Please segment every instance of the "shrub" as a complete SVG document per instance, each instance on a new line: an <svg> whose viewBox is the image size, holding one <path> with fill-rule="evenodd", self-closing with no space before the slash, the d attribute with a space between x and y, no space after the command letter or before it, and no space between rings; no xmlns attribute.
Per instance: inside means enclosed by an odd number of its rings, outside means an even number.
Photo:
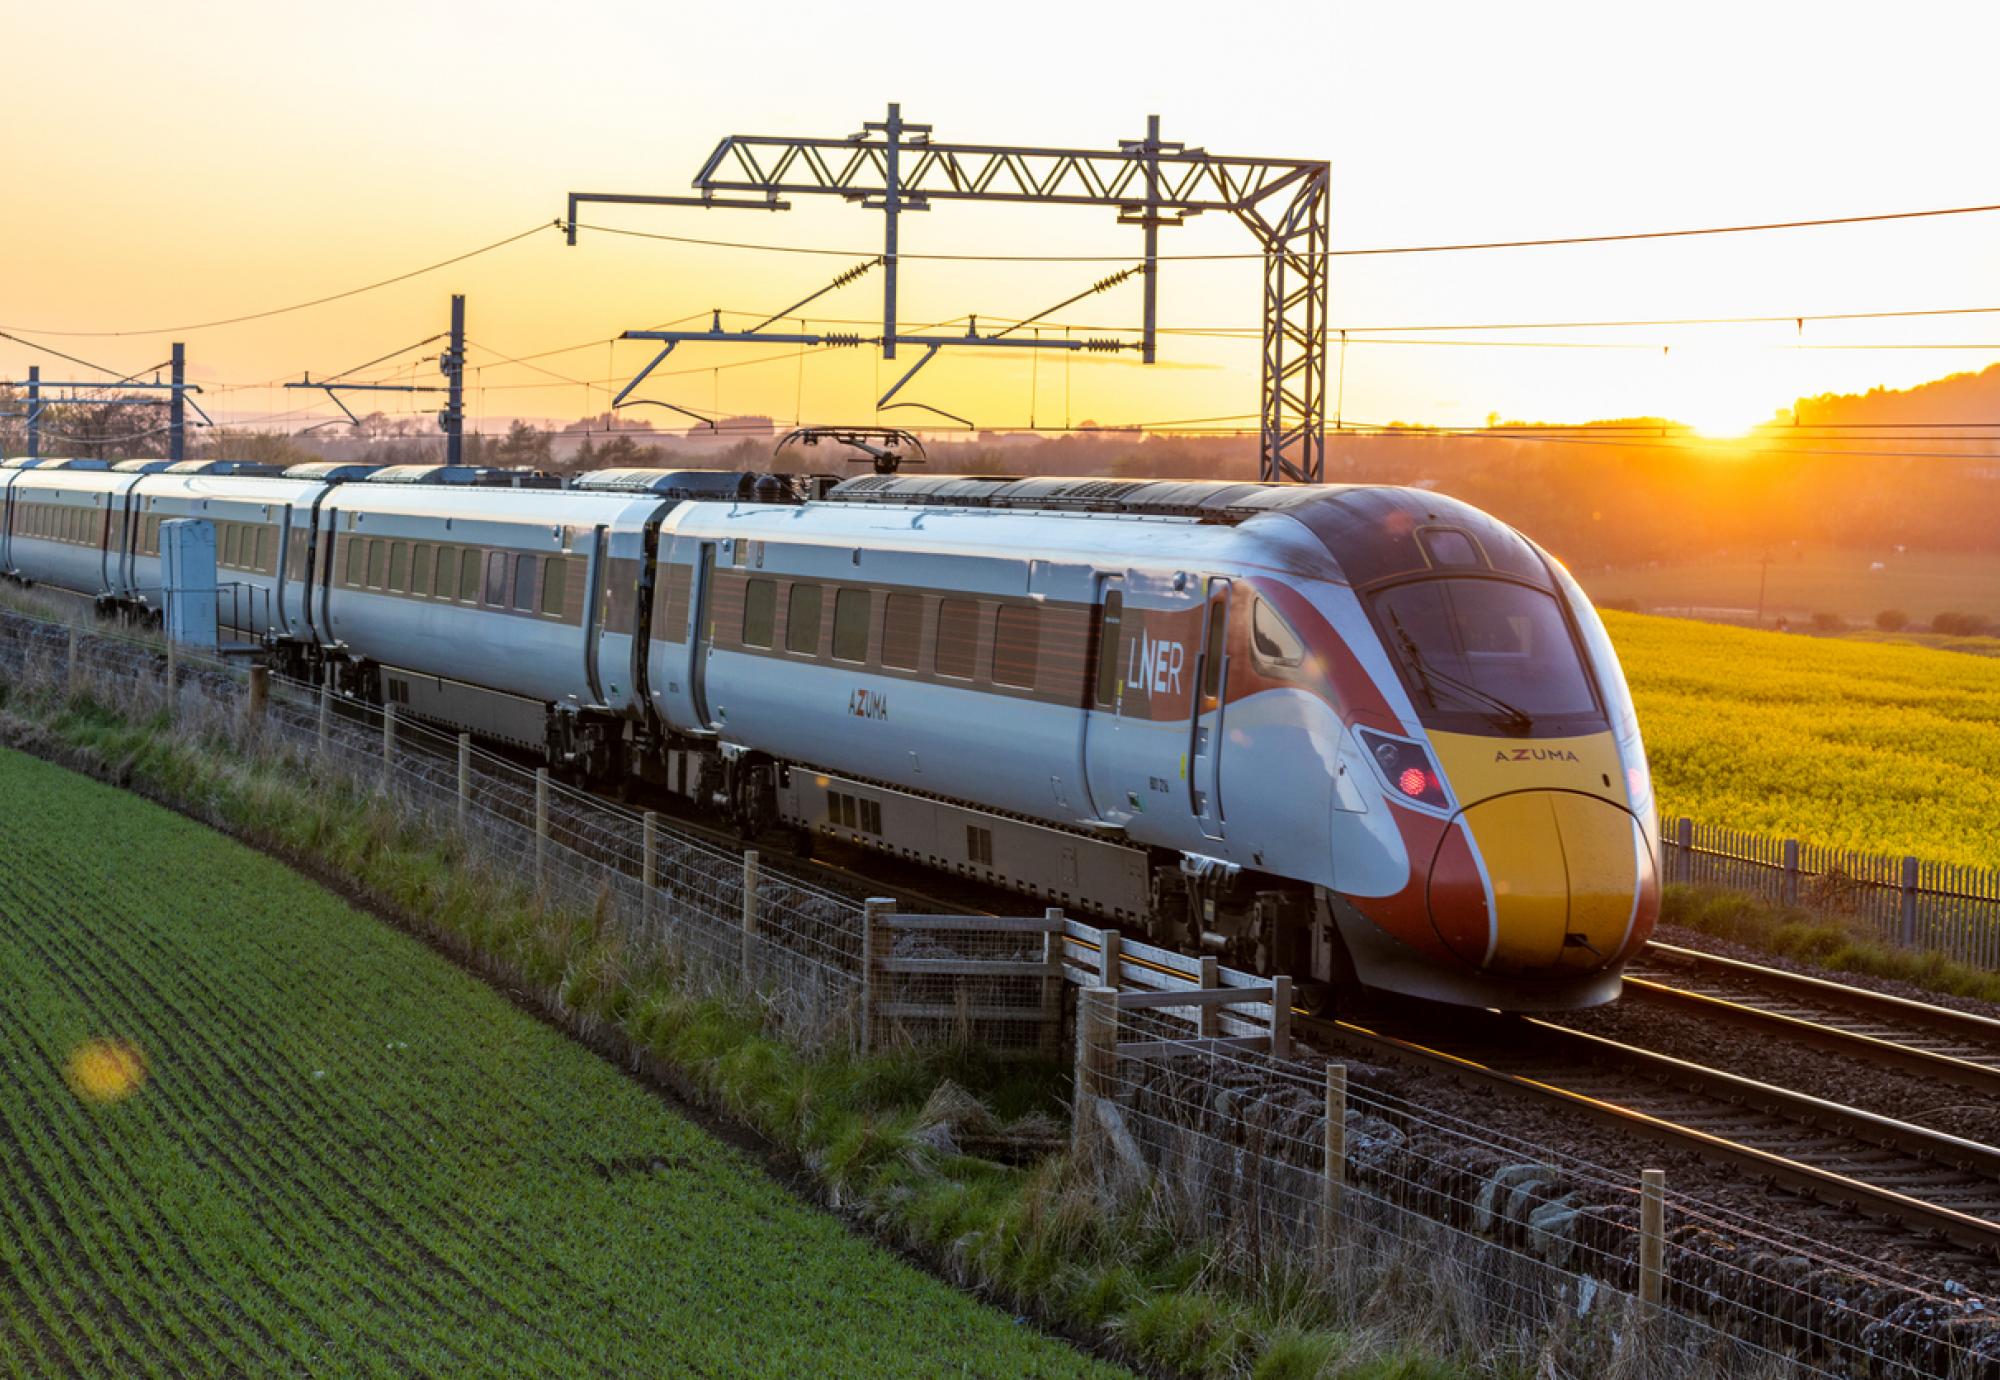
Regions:
<svg viewBox="0 0 2000 1380"><path fill-rule="evenodd" d="M1886 632L1897 632L1908 626L1909 620L1907 614L1897 609L1885 609L1877 613L1874 621L1877 628Z"/></svg>
<svg viewBox="0 0 2000 1380"><path fill-rule="evenodd" d="M1936 614L1931 621L1931 632L1956 636L1970 637L1983 635L1990 627L1989 621L1982 615L1949 611Z"/></svg>
<svg viewBox="0 0 2000 1380"><path fill-rule="evenodd" d="M1848 625L1845 619L1839 614L1828 612L1815 612L1811 618L1811 628L1818 633L1836 633L1845 631Z"/></svg>

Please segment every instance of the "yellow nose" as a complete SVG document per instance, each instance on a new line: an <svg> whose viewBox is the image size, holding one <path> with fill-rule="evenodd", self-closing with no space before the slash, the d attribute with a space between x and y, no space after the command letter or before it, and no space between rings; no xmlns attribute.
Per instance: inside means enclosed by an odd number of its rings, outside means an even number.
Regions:
<svg viewBox="0 0 2000 1380"><path fill-rule="evenodd" d="M1593 970L1611 961L1625 945L1653 885L1651 852L1635 818L1619 805L1591 796L1563 790L1527 790L1491 797L1461 811L1460 821L1471 836L1482 877L1471 877L1442 850L1433 866L1430 892L1433 923L1439 934L1461 957L1488 971L1522 976ZM1483 936L1444 912L1449 906L1462 915L1476 885L1489 922Z"/></svg>

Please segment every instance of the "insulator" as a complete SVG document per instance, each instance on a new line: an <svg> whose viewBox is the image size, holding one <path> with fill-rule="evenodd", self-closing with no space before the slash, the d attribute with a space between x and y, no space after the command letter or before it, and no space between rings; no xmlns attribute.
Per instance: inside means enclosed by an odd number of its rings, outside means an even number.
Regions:
<svg viewBox="0 0 2000 1380"><path fill-rule="evenodd" d="M1091 291L1095 293L1104 291L1123 282L1137 272L1141 271L1138 266L1134 266L1103 278L1093 285Z"/></svg>
<svg viewBox="0 0 2000 1380"><path fill-rule="evenodd" d="M880 257L863 262L849 269L836 276L830 285L829 290L843 286L868 272L881 261Z"/></svg>
<svg viewBox="0 0 2000 1380"><path fill-rule="evenodd" d="M840 348L858 347L861 342L861 338L858 333L828 333L822 338L823 347Z"/></svg>
<svg viewBox="0 0 2000 1380"><path fill-rule="evenodd" d="M1101 338L1088 338L1083 343L1083 349L1088 352L1114 352L1127 348L1125 343L1115 339Z"/></svg>

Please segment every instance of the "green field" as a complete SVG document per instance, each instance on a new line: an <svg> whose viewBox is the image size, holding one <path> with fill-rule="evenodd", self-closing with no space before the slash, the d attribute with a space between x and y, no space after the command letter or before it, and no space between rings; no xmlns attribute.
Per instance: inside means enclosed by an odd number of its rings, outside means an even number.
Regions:
<svg viewBox="0 0 2000 1380"><path fill-rule="evenodd" d="M0 1057L7 1073L0 1099L0 1369L16 1374L328 1374L1077 1375L1112 1372L976 1303L795 1200L744 1155L722 1145L605 1063L421 946L263 857L148 803L12 752L0 752Z"/></svg>
<svg viewBox="0 0 2000 1380"><path fill-rule="evenodd" d="M1870 852L1916 855L1953 863L2000 866L2000 660L1915 646L1780 634L1682 620L1605 612L1636 701L1663 813Z"/></svg>
<svg viewBox="0 0 2000 1380"><path fill-rule="evenodd" d="M2000 624L2000 553L1897 552L1892 548L1782 546L1771 550L1768 567L1763 567L1759 550L1738 551L1676 563L1577 572L1580 582L1596 602L1634 600L1643 612L1658 609L1739 610L1747 624L1757 608L1760 578L1765 581L1764 614L1767 626L1781 616L1794 624L1806 623L1816 613L1828 613L1871 627L1878 612L1897 608L1921 628L1939 611L1977 613Z"/></svg>

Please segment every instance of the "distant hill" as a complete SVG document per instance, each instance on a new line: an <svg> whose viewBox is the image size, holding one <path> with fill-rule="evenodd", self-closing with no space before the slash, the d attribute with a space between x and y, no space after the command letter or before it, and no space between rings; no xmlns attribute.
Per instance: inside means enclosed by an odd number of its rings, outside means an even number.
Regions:
<svg viewBox="0 0 2000 1380"><path fill-rule="evenodd" d="M1979 372L1955 374L1903 390L1877 388L1861 394L1825 394L1796 400L1794 412L1800 425L1949 423L1970 424L2000 420L2000 364Z"/></svg>

